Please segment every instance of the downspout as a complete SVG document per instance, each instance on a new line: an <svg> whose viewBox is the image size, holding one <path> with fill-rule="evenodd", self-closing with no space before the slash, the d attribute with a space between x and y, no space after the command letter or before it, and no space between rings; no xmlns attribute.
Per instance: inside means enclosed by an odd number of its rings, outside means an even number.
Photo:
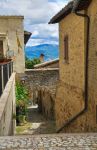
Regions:
<svg viewBox="0 0 97 150"><path fill-rule="evenodd" d="M88 64L89 50L89 39L90 25L90 17L86 14L84 14L77 12L75 8L73 8L73 12L78 16L85 18L86 18L87 22L87 35L86 40L87 38L86 45L86 57L85 61L86 59L85 66L85 98L84 109L73 117L68 120L61 128L57 130L57 133L59 133L66 127L74 121L80 116L87 111L88 107Z"/></svg>

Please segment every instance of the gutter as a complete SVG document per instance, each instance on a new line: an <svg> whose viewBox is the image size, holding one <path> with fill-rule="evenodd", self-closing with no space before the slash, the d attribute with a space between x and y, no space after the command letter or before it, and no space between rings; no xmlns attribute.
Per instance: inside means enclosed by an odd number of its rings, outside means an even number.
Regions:
<svg viewBox="0 0 97 150"><path fill-rule="evenodd" d="M57 130L57 133L60 133L63 129L69 125L79 117L87 111L88 107L88 65L89 51L89 41L90 27L90 17L86 14L79 13L76 9L78 5L78 2L75 7L74 5L74 7L72 11L74 13L78 16L85 18L86 18L87 22L87 35L86 39L87 37L86 46L86 55L85 70L85 98L84 109L73 117L68 120L61 128Z"/></svg>

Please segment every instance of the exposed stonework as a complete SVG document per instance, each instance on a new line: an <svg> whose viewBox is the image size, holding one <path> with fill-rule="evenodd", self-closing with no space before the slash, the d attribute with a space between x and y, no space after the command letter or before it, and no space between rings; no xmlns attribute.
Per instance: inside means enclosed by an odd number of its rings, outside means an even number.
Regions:
<svg viewBox="0 0 97 150"><path fill-rule="evenodd" d="M0 98L0 136L7 135L5 136L12 135L13 135L15 131L15 119L13 119L13 117L15 114L15 73L13 73L8 82L4 91L3 92L2 96Z"/></svg>
<svg viewBox="0 0 97 150"><path fill-rule="evenodd" d="M39 112L43 112L41 113L48 119L53 119L51 120L55 119L55 105L56 91L56 85L52 85L54 86L41 86L37 88L37 93L38 91L37 95L38 93L37 97L38 95L37 100L39 108Z"/></svg>
<svg viewBox="0 0 97 150"><path fill-rule="evenodd" d="M27 79L25 80L25 84L28 88L30 92L31 101L35 104L36 103L40 104L39 105L39 111L43 113L46 117L46 118L53 119L54 119L55 115L55 109L54 111L55 103L56 89L58 78L59 80L59 69L56 69L52 68L54 69L48 68L50 69L36 69L28 70L24 73L26 74L18 74L18 79L21 80L23 78Z"/></svg>

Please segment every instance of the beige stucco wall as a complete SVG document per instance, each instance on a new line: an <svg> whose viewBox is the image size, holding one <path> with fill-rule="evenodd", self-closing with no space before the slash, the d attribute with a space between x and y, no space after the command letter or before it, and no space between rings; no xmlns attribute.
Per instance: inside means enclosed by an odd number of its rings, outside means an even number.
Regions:
<svg viewBox="0 0 97 150"><path fill-rule="evenodd" d="M73 86L75 86L79 88L84 89L84 19L80 17L73 15L75 14L70 14L60 22L59 26L59 30L60 36L59 34L60 39L59 44L60 42L60 80L64 81L63 82ZM64 38L67 34L68 35L69 43L68 42L69 50L69 59L68 63L65 63L64 56ZM81 69L81 73L80 71Z"/></svg>
<svg viewBox="0 0 97 150"><path fill-rule="evenodd" d="M9 45L9 50L14 51L14 57L15 55L14 64L14 71L16 71L18 73L23 73L25 69L25 64L24 49L24 26L23 21L24 17L20 16L0 16L0 39L3 39L4 51L4 53L5 57L7 53L6 53L8 49L8 46L6 45ZM20 53L18 53L18 47L17 40L17 36L18 34L18 37L22 47L22 49L20 49ZM17 35L16 36L16 31L17 33Z"/></svg>
<svg viewBox="0 0 97 150"><path fill-rule="evenodd" d="M97 131L97 109L96 111L97 103L97 89L96 91L97 87L97 2L96 0L92 0L92 2L87 11L87 12L90 17L90 35L89 52L89 77L88 75L89 83L88 87L89 95L89 100L88 98L89 103L87 117L87 121L90 126L88 130Z"/></svg>
<svg viewBox="0 0 97 150"><path fill-rule="evenodd" d="M3 92L2 96L0 98L0 136L7 135L5 136L9 135L13 135L15 132L15 119L13 119L13 115L14 116L16 112L15 109L16 111L15 106L15 73L13 73L10 78L8 82L4 91Z"/></svg>
<svg viewBox="0 0 97 150"><path fill-rule="evenodd" d="M56 110L57 128L60 128L65 122L65 121L69 119L80 111L82 110L84 102L84 69L85 65L84 60L85 62L85 56L86 48L84 44L84 42L86 35L86 20L85 22L85 26L82 26L83 22L80 17L70 15L70 16L67 17L68 22L66 22L66 17L60 24L60 80L62 80L59 85L57 91L58 89L58 92L56 101ZM89 49L89 59L88 84L89 82L88 89L88 108L86 112L81 115L74 121L65 128L62 132L93 132L97 131L97 112L96 108L97 102L97 55L97 7L97 1L93 0L87 11L87 13L90 17L90 36ZM62 52L63 54L63 49L62 44L63 46L62 39L62 30L64 35L65 31L65 29L68 34L71 31L70 37L71 35L72 42L69 41L69 64L67 64L63 63ZM79 18L81 22L78 23L78 17ZM79 23L78 24L74 29L75 24ZM71 19L68 17L72 16ZM67 23L69 25L66 27ZM64 25L63 29L62 25Z"/></svg>
<svg viewBox="0 0 97 150"><path fill-rule="evenodd" d="M85 64L84 55L84 19L74 15L75 14L70 14L60 22L59 26L59 30L60 50L60 60L59 64L60 70L60 80L59 85L57 89L56 106L55 105L56 111L56 118L57 128L61 127L69 118L73 117L76 113L80 112L83 108L84 102L84 62ZM67 34L68 36L69 42L68 47L69 45L69 59L68 63L65 62L64 57L64 38Z"/></svg>

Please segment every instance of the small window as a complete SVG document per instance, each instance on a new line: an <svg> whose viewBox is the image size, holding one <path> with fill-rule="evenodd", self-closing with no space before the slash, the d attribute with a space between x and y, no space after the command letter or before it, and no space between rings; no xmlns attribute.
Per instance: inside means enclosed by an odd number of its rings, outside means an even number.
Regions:
<svg viewBox="0 0 97 150"><path fill-rule="evenodd" d="M2 59L4 55L3 52L3 42L4 41L0 40L0 58Z"/></svg>
<svg viewBox="0 0 97 150"><path fill-rule="evenodd" d="M68 56L68 36L65 36L64 41L64 58L65 62L68 62L69 57Z"/></svg>

